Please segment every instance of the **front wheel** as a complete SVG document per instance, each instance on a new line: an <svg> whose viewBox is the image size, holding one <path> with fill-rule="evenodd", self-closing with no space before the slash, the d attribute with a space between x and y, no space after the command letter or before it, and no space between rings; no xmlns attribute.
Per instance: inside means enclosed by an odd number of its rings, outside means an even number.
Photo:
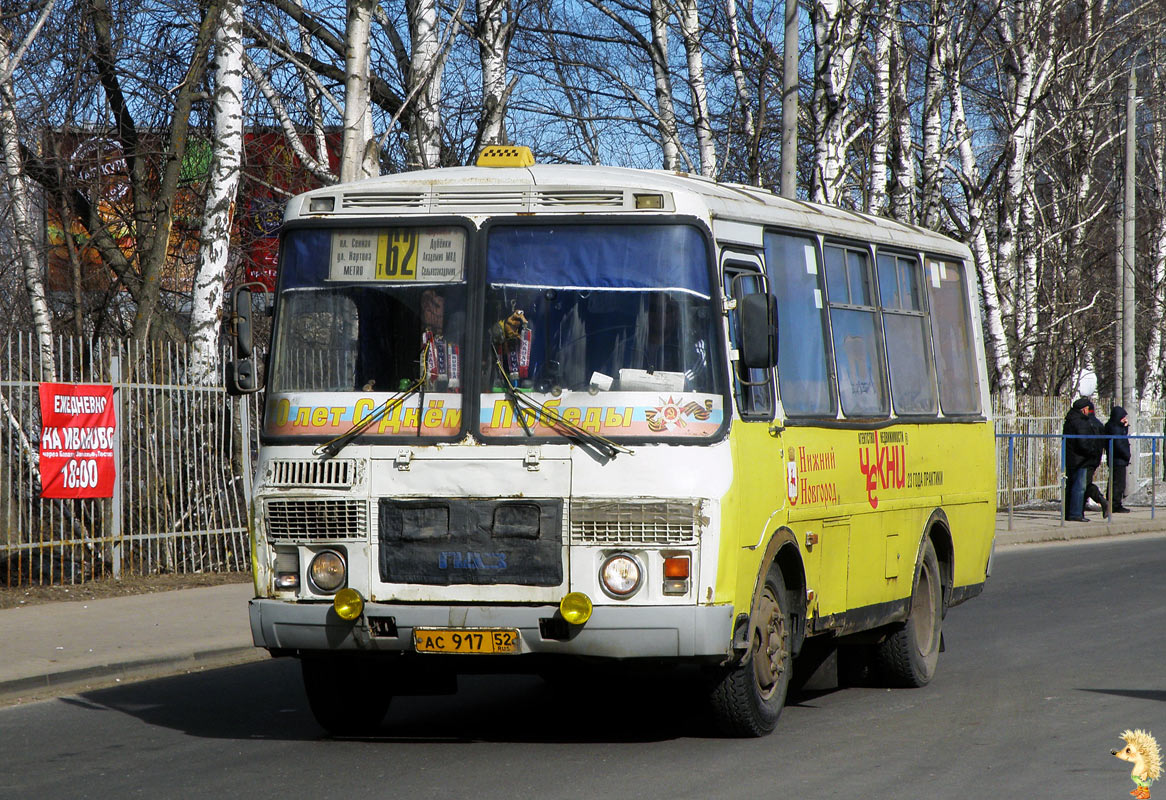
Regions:
<svg viewBox="0 0 1166 800"><path fill-rule="evenodd" d="M884 674L894 686L921 687L929 683L934 674L939 656L943 612L942 579L936 554L929 538L924 545L922 556L917 567L909 614L905 622L876 648L876 658Z"/></svg>
<svg viewBox="0 0 1166 800"><path fill-rule="evenodd" d="M732 667L719 669L713 676L710 699L715 722L721 731L729 735L758 737L773 732L786 700L792 669L790 602L779 570L774 565L767 575L762 589L757 612L750 621L750 649L745 658Z"/></svg>
<svg viewBox="0 0 1166 800"><path fill-rule="evenodd" d="M302 677L310 708L318 724L333 736L362 736L375 732L383 720L392 699L389 670L377 668L377 662L367 657L341 656L303 657L301 661Z"/></svg>

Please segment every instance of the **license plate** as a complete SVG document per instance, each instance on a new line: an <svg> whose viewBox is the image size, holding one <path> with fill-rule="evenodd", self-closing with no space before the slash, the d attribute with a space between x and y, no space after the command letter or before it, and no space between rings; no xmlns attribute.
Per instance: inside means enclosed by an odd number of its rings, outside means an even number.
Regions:
<svg viewBox="0 0 1166 800"><path fill-rule="evenodd" d="M517 629L465 629L419 628L414 630L413 636L415 648L418 652L439 653L507 654L519 652L519 637Z"/></svg>

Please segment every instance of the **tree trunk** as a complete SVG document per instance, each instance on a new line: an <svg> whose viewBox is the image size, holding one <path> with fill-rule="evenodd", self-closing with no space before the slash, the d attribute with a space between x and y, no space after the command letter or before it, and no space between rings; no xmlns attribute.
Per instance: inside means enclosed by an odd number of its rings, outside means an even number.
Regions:
<svg viewBox="0 0 1166 800"><path fill-rule="evenodd" d="M444 59L438 33L438 13L436 0L408 0L407 6L412 34L412 49L407 96L412 98L416 108L409 143L409 167L416 169L434 168L440 165L442 122L440 100Z"/></svg>
<svg viewBox="0 0 1166 800"><path fill-rule="evenodd" d="M479 124L478 146L502 144L507 141L504 125L508 98L513 85L507 83L509 49L515 26L510 0L477 0L477 24L476 37L478 42L482 80L482 115Z"/></svg>
<svg viewBox="0 0 1166 800"><path fill-rule="evenodd" d="M739 105L742 113L742 137L746 144L746 165L747 182L752 185L761 186L759 143L752 109L752 101L747 88L740 48L739 26L736 0L726 0L726 11L729 39L729 51L731 67Z"/></svg>
<svg viewBox="0 0 1166 800"><path fill-rule="evenodd" d="M688 70L688 79L692 100L694 123L700 156L700 170L703 177L714 178L717 173L717 161L715 144L711 128L700 32L699 10L697 0L680 0L679 18L681 31L686 53Z"/></svg>
<svg viewBox="0 0 1166 800"><path fill-rule="evenodd" d="M667 170L677 170L681 169L679 138L674 108L671 80L668 62L668 36L667 23L668 13L663 0L650 0L649 15L652 34L649 54L653 71L658 118L658 128L663 159L663 168Z"/></svg>
<svg viewBox="0 0 1166 800"><path fill-rule="evenodd" d="M1016 400L1016 382L1002 312L999 288L987 234L983 196L983 186L964 111L958 59L949 37L945 60L948 74L952 76L948 84L948 91L951 108L951 126L958 153L968 216L965 237L972 251L980 287L980 298L984 314L987 353L992 363L996 378L996 389L1002 396L1007 407L1014 408Z"/></svg>
<svg viewBox="0 0 1166 800"><path fill-rule="evenodd" d="M928 45L928 58L925 76L924 97L922 113L922 144L920 221L923 227L933 230L938 229L942 204L942 173L944 168L942 147L942 102L945 78L941 62L943 49L945 45L944 39L950 32L947 4L941 0L932 4L930 34Z"/></svg>
<svg viewBox="0 0 1166 800"><path fill-rule="evenodd" d="M869 172L868 201L865 210L871 214L883 215L887 209L888 157L890 150L891 122L891 79L893 28L898 26L898 0L882 0L879 7L880 17L877 24L872 27L873 40L872 89L874 112L874 120L871 132L872 139Z"/></svg>
<svg viewBox="0 0 1166 800"><path fill-rule="evenodd" d="M1148 315L1149 340L1146 356L1147 367L1143 385L1143 397L1156 401L1166 399L1166 378L1163 361L1166 357L1163 332L1166 285L1166 122L1158 115L1152 124L1154 193L1153 228L1151 235L1150 265L1151 287ZM1162 75L1163 66L1156 62L1152 70L1149 96L1161 98L1166 85Z"/></svg>
<svg viewBox="0 0 1166 800"><path fill-rule="evenodd" d="M347 11L345 64L345 96L340 181L348 182L379 175L379 161L369 105L369 41L371 29L373 0L348 0Z"/></svg>
<svg viewBox="0 0 1166 800"><path fill-rule="evenodd" d="M815 88L811 106L814 126L814 172L812 184L812 200L822 203L838 203L846 177L847 132L851 122L850 93L858 41L861 35L868 4L862 0L844 3L839 0L813 0L811 14L815 44Z"/></svg>
<svg viewBox="0 0 1166 800"><path fill-rule="evenodd" d="M31 212L28 185L21 156L15 96L13 90L9 32L0 27L0 130L0 146L3 152L6 185L11 208L13 231L29 300L40 353L40 381L56 381L56 374L51 312L48 307Z"/></svg>
<svg viewBox="0 0 1166 800"><path fill-rule="evenodd" d="M200 239L200 260L193 291L190 333L190 375L192 383L210 385L217 381L220 370L219 325L222 311L226 272L243 147L242 90L243 79L242 0L225 0L215 38L214 138L207 194Z"/></svg>

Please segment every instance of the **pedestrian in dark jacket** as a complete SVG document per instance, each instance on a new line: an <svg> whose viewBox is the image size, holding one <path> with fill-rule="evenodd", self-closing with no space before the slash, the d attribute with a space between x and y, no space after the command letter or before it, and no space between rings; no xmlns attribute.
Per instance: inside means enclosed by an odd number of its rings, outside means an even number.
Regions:
<svg viewBox="0 0 1166 800"><path fill-rule="evenodd" d="M1108 517L1110 512L1107 500L1094 481L1094 474L1101 464L1103 454L1106 450L1105 427L1101 420L1097 418L1095 409L1090 405L1088 416L1090 426L1098 438L1094 442L1093 455L1089 462L1089 470L1085 493L1086 500L1092 500L1100 506L1103 514Z"/></svg>
<svg viewBox="0 0 1166 800"><path fill-rule="evenodd" d="M1113 513L1128 513L1129 509L1124 506L1122 501L1126 491L1126 475L1127 467L1131 460L1131 451L1128 436L1128 414L1123 407L1115 405L1111 410L1110 419L1104 424L1104 434L1114 437L1108 444L1107 457L1110 462L1110 471L1112 482L1112 494L1111 509Z"/></svg>
<svg viewBox="0 0 1166 800"><path fill-rule="evenodd" d="M1099 432L1093 425L1094 405L1088 397L1081 397L1074 402L1064 421L1063 434L1067 437L1064 441L1067 495L1066 502L1066 520L1083 522L1086 490L1091 483L1092 472L1099 466L1101 457L1101 443L1096 437Z"/></svg>

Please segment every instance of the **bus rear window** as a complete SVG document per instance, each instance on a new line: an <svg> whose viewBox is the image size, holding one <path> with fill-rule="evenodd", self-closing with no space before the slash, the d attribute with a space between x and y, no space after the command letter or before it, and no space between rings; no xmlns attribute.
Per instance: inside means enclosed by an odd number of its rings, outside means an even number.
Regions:
<svg viewBox="0 0 1166 800"><path fill-rule="evenodd" d="M930 260L928 264L929 294L941 409L945 415L976 414L981 412L980 389L977 374L976 352L969 322L964 267L957 262Z"/></svg>

